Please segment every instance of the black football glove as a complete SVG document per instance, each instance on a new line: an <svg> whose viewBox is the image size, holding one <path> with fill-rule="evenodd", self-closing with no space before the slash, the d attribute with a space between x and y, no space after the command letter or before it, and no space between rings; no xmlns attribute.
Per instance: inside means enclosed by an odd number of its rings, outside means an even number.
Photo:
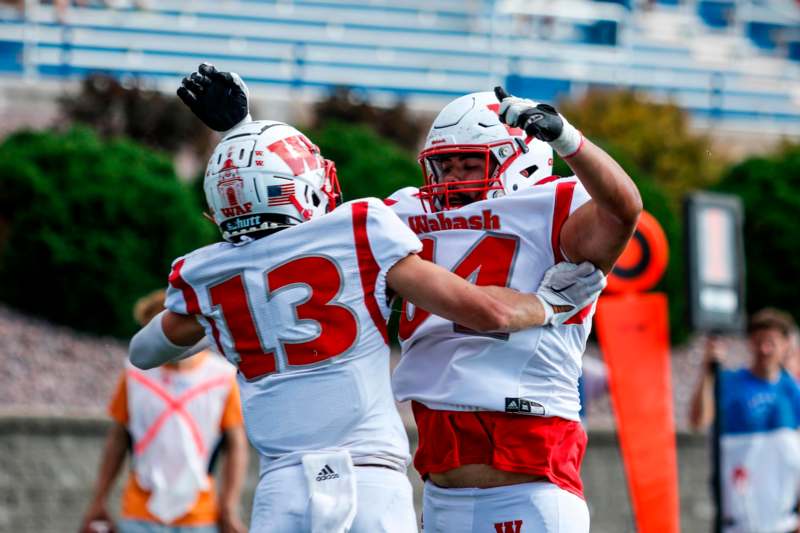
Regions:
<svg viewBox="0 0 800 533"><path fill-rule="evenodd" d="M549 143L560 156L567 156L576 153L582 144L582 136L556 109L549 105L509 95L502 87L494 87L495 94L500 102L499 113L500 121L512 127L522 128L529 135Z"/></svg>
<svg viewBox="0 0 800 533"><path fill-rule="evenodd" d="M228 72L220 72L211 63L202 63L196 71L182 80L181 85L177 90L177 94L181 99L197 117L211 129L222 132L228 131L245 119L249 113L248 108L249 90L237 73Z"/></svg>

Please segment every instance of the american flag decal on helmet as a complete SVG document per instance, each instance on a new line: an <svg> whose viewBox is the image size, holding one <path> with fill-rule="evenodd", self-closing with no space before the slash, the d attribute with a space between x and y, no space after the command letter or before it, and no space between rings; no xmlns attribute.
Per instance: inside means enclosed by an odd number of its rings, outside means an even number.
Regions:
<svg viewBox="0 0 800 533"><path fill-rule="evenodd" d="M295 193L295 184L293 183L282 185L271 185L267 187L268 206L291 205L291 198Z"/></svg>

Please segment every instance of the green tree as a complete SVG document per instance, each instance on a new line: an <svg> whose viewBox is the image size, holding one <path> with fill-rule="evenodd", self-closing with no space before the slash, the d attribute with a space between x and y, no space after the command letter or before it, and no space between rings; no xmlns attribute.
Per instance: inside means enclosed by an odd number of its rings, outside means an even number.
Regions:
<svg viewBox="0 0 800 533"><path fill-rule="evenodd" d="M112 76L96 73L88 76L83 80L79 91L65 95L60 100L60 110L67 124L79 123L89 126L103 138L127 137L155 149L174 153L186 147L202 158L214 147L215 136L211 130L203 125L174 94L168 95L152 90L148 90L140 80L134 79L123 84Z"/></svg>
<svg viewBox="0 0 800 533"><path fill-rule="evenodd" d="M371 196L382 198L403 187L420 185L422 181L421 170L413 155L390 141L383 138L366 125L345 123L336 121L327 121L318 129L308 132L309 138L320 147L322 154L336 163L339 178L345 200Z"/></svg>
<svg viewBox="0 0 800 533"><path fill-rule="evenodd" d="M779 307L792 313L795 319L800 319L800 287L795 279L800 270L800 249L796 233L800 216L800 145L782 147L772 156L750 158L730 168L714 190L738 195L743 202L745 214L744 229L744 244L746 260L746 280L747 306L751 312L767 306Z"/></svg>
<svg viewBox="0 0 800 533"><path fill-rule="evenodd" d="M408 150L415 150L420 140L425 133L429 125L428 121L420 121L410 113L404 102L400 101L393 106L387 108L374 106L362 95L346 87L337 87L324 99L314 105L315 117L312 129L320 129L326 122L333 121L354 124L364 124L368 125L383 138L387 139Z"/></svg>
<svg viewBox="0 0 800 533"><path fill-rule="evenodd" d="M590 91L582 98L573 102L563 102L559 110L589 138L595 141L613 144L632 163L643 173L650 176L667 197L674 212L679 213L684 195L689 191L705 188L718 180L725 163L725 158L713 152L709 136L689 131L689 115L675 105L649 102L632 91Z"/></svg>
<svg viewBox="0 0 800 533"><path fill-rule="evenodd" d="M15 307L82 330L125 337L135 331L130 309L133 302L145 292L165 285L171 259L212 240L214 228L204 221L192 201L191 194L177 180L170 162L165 157L129 141L103 141L87 129L73 129L65 133L20 132L9 137L0 146L0 275L0 299Z"/></svg>

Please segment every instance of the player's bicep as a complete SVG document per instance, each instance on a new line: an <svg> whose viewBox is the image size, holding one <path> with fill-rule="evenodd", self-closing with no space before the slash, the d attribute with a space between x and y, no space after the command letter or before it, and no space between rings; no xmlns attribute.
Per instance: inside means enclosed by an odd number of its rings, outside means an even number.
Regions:
<svg viewBox="0 0 800 533"><path fill-rule="evenodd" d="M576 263L588 261L596 265L606 273L610 272L614 264L624 249L633 232L631 228L598 206L595 202L590 200L574 211L567 219L561 229L560 236L561 246L569 261Z"/></svg>

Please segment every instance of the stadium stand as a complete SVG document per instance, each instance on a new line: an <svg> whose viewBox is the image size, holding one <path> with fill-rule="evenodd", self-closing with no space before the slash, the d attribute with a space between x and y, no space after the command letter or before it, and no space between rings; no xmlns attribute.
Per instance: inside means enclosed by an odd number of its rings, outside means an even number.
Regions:
<svg viewBox="0 0 800 533"><path fill-rule="evenodd" d="M371 0L360 5L349 0L158 0L144 10L133 7L73 6L62 22L51 5L30 6L24 17L9 15L0 20L0 76L73 79L98 70L120 77L141 76L171 92L176 79L205 59L239 72L256 92L300 90L319 94L332 86L348 85L375 97L408 99L410 104L433 109L454 96L504 83L511 91L548 102L595 87L621 87L644 91L656 98L673 101L693 113L698 121L733 130L800 134L800 7L793 1L679 1L487 0Z"/></svg>

